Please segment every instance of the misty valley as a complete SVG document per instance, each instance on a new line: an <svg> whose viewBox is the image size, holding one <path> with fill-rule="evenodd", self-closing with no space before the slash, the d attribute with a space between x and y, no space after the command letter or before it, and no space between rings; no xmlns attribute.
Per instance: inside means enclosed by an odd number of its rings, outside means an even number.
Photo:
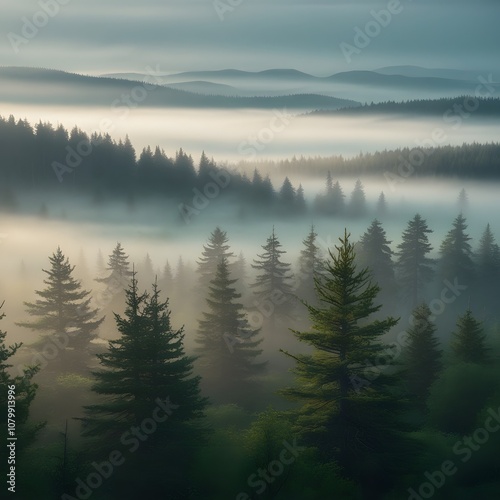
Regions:
<svg viewBox="0 0 500 500"><path fill-rule="evenodd" d="M427 142L351 155L250 158L218 161L203 152L197 158L180 148L170 157L161 146L145 145L139 152L128 136L118 137L44 122L34 123L12 116L0 119L0 255L2 259L0 365L5 402L15 400L16 444L4 450L5 460L17 465L16 493L27 499L193 498L220 499L431 498L494 498L499 486L497 452L500 436L500 318L498 310L500 263L498 208L500 145L494 142L470 142L456 145Z"/></svg>

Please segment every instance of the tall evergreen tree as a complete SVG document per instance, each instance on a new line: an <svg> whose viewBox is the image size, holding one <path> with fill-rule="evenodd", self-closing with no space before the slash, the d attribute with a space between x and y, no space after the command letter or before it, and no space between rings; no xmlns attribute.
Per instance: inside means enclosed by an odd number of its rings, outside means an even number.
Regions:
<svg viewBox="0 0 500 500"><path fill-rule="evenodd" d="M466 191L463 187L459 193L458 200L458 206L459 210L461 213L465 212L468 207L468 196Z"/></svg>
<svg viewBox="0 0 500 500"><path fill-rule="evenodd" d="M203 374L202 383L210 397L217 403L238 403L244 405L252 404L258 385L255 377L262 374L265 365L255 361L262 351L257 348L262 340L258 339L259 331L250 329L242 305L237 301L241 297L234 287L237 280L230 278L227 260L223 258L218 264L216 273L211 282L207 299L207 311L203 313L203 318L199 323L199 328L196 341L199 346L197 350L200 354L199 366Z"/></svg>
<svg viewBox="0 0 500 500"><path fill-rule="evenodd" d="M130 278L132 275L128 258L120 242L118 242L113 251L109 256L108 263L106 270L108 275L104 277L95 279L97 282L105 284L107 287L107 293L114 295L121 292L123 290L128 286Z"/></svg>
<svg viewBox="0 0 500 500"><path fill-rule="evenodd" d="M396 417L401 407L399 399L392 390L393 378L383 373L369 382L363 378L367 366L377 365L377 356L384 347L380 341L381 337L397 324L397 320L391 317L370 322L369 318L381 308L373 304L380 288L370 282L370 275L367 269L358 270L355 263L354 245L350 243L347 231L334 252L330 251L324 274L315 284L321 306L308 306L313 331L303 332L295 331L296 338L314 348L312 353L293 356L297 362L295 370L298 380L296 386L284 392L289 396L303 403L296 422L304 438L315 444L326 458L336 460L343 470L344 476L357 480L362 484L366 498L381 498L381 493L392 485L395 477L406 466L411 455L411 448L405 449L406 443L402 427Z"/></svg>
<svg viewBox="0 0 500 500"><path fill-rule="evenodd" d="M478 272L478 276L483 280L489 278L496 281L500 274L500 247L496 242L489 223L488 223L482 235L476 255L476 259Z"/></svg>
<svg viewBox="0 0 500 500"><path fill-rule="evenodd" d="M480 240L479 246L474 257L474 261L477 271L477 279L474 286L475 290L474 294L482 308L485 318L492 318L496 316L497 300L497 289L500 278L500 248L496 241L488 223Z"/></svg>
<svg viewBox="0 0 500 500"><path fill-rule="evenodd" d="M344 211L345 205L345 195L339 182L340 181L336 181L333 186L330 198L330 203L332 214L338 215Z"/></svg>
<svg viewBox="0 0 500 500"><path fill-rule="evenodd" d="M332 195L333 191L333 181L332 176L330 171L329 170L327 174L326 185L326 195L327 197Z"/></svg>
<svg viewBox="0 0 500 500"><path fill-rule="evenodd" d="M461 285L471 286L474 275L474 264L472 258L472 248L470 244L471 239L466 232L467 226L465 217L460 213L454 220L452 228L447 234L441 245L440 250L441 258L439 263L441 278L451 280L457 279Z"/></svg>
<svg viewBox="0 0 500 500"><path fill-rule="evenodd" d="M301 183L299 186L297 190L295 202L295 211L298 213L302 214L306 212L307 210L307 206L304 195L304 190Z"/></svg>
<svg viewBox="0 0 500 500"><path fill-rule="evenodd" d="M14 376L9 372L13 365L9 363L10 360L22 346L21 342L10 345L6 345L6 332L0 330L0 406L1 410L0 419L0 424L2 439L4 445L1 447L0 458L3 464L7 464L7 437L18 437L17 448L18 453L32 442L36 434L44 425L40 423L34 424L30 424L28 419L31 404L36 395L38 387L32 380L35 374L39 371L39 367L26 367L21 375ZM14 412L15 429L13 434L9 434L8 430L11 428L8 424L8 414L7 409L10 402L15 401ZM4 319L5 315L1 310L4 304L0 303L0 320ZM15 399L9 398L9 388L12 386L16 387L11 394ZM22 489L22 485L19 485L17 490Z"/></svg>
<svg viewBox="0 0 500 500"><path fill-rule="evenodd" d="M296 196L296 192L288 177L286 177L279 192L279 199L282 204L286 207L291 208L295 206Z"/></svg>
<svg viewBox="0 0 500 500"><path fill-rule="evenodd" d="M143 284L150 283L154 282L156 278L156 274L153 267L153 263L148 252L138 267L137 270L138 275L141 276L141 280Z"/></svg>
<svg viewBox="0 0 500 500"><path fill-rule="evenodd" d="M428 240L428 235L433 232L428 227L426 221L417 213L414 218L410 220L402 236L402 241L398 246L396 267L397 271L397 277L400 284L403 295L410 301L412 307L416 307L426 284L430 282L434 276L433 261L427 256L433 248Z"/></svg>
<svg viewBox="0 0 500 500"><path fill-rule="evenodd" d="M213 232L212 232L206 245L204 245L202 255L198 261L198 272L200 284L203 292L206 292L211 281L214 277L219 263L224 259L230 259L234 257L234 253L230 251L230 246L228 243L227 233L217 226Z"/></svg>
<svg viewBox="0 0 500 500"><path fill-rule="evenodd" d="M349 214L352 216L357 217L361 216L365 214L367 210L366 203L366 198L362 182L359 178L355 184L355 186L351 194L351 197L349 203Z"/></svg>
<svg viewBox="0 0 500 500"><path fill-rule="evenodd" d="M369 268L374 280L384 293L386 297L395 293L395 283L394 266L392 260L393 253L390 247L391 241L387 240L386 232L379 221L375 219L367 230L362 236L360 240L358 258L361 266Z"/></svg>
<svg viewBox="0 0 500 500"><path fill-rule="evenodd" d="M282 261L280 257L287 252L281 249L282 246L276 235L273 227L272 234L267 240L266 244L262 246L264 252L257 255L258 259L254 259L253 269L256 269L258 274L254 283L250 285L254 290L258 302L262 303L271 300L274 305L274 310L272 316L273 322L276 313L279 316L285 316L290 314L293 307L294 299L292 283L291 265Z"/></svg>
<svg viewBox="0 0 500 500"><path fill-rule="evenodd" d="M189 472L194 453L204 433L200 425L207 402L200 396L199 377L193 375L193 358L185 355L183 328L176 330L171 325L168 301L161 302L159 288L154 283L151 294L139 293L135 272L126 293L126 311L123 317L115 313L115 319L120 338L109 342L108 352L98 355L102 369L94 373L95 381L92 390L102 397L100 403L85 406L86 414L82 419L84 426L83 435L95 439L95 448L109 454L109 449L115 449L117 440L127 448L126 463L116 475L118 480L110 483L114 495L119 494L123 497L139 497L156 498L163 495L168 489L171 498L185 498L189 490ZM135 427L139 433L131 432Z"/></svg>
<svg viewBox="0 0 500 500"><path fill-rule="evenodd" d="M384 192L381 192L378 199L376 207L376 213L378 217L383 217L388 214L387 213L387 203L386 198Z"/></svg>
<svg viewBox="0 0 500 500"><path fill-rule="evenodd" d="M34 292L41 298L33 303L25 302L27 313L37 319L31 322L22 322L17 325L40 332L45 336L53 336L64 337L59 341L68 347L73 348L80 354L87 349L91 340L97 336L95 332L105 318L97 319L98 309L91 309L91 292L82 290L80 282L74 279L72 275L74 268L63 254L59 247L56 252L49 258L51 265L51 270L42 270L48 276L44 282L46 289Z"/></svg>
<svg viewBox="0 0 500 500"><path fill-rule="evenodd" d="M173 289L174 281L174 277L172 268L168 260L167 260L164 267L159 281L159 285L160 289L164 291L164 293L171 294Z"/></svg>
<svg viewBox="0 0 500 500"><path fill-rule="evenodd" d="M334 183L330 172L328 172L326 183L326 189L324 193L318 195L315 200L315 209L319 212L326 215L339 215L344 209L344 200L345 196L338 180Z"/></svg>
<svg viewBox="0 0 500 500"><path fill-rule="evenodd" d="M480 322L475 319L470 309L468 309L465 314L459 317L457 323L457 329L454 335L455 339L451 346L457 359L464 362L481 364L488 360L488 349L485 343L487 337L484 333Z"/></svg>
<svg viewBox="0 0 500 500"><path fill-rule="evenodd" d="M436 328L431 320L432 312L425 303L414 309L412 317L414 322L408 332L408 346L406 350L406 380L407 378L410 393L416 400L421 407L424 407L432 384L437 378L442 366L441 359L442 353L439 347L439 342L435 334Z"/></svg>
<svg viewBox="0 0 500 500"><path fill-rule="evenodd" d="M303 248L300 252L299 260L298 264L299 270L297 274L297 278L298 284L296 292L299 298L308 302L314 301L316 297L315 290L315 278L322 270L322 253L317 244L317 234L314 225L312 225L309 233L303 241Z"/></svg>

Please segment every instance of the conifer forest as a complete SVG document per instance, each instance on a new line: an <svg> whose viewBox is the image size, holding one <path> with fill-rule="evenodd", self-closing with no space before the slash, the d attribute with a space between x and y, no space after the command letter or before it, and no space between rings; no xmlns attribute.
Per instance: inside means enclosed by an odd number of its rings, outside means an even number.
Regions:
<svg viewBox="0 0 500 500"><path fill-rule="evenodd" d="M156 0L112 2L47 0L24 2L2 2L0 62L0 469L3 477L0 498L31 500L493 500L500 497L500 144L499 4L485 0L476 2L340 1Z"/></svg>

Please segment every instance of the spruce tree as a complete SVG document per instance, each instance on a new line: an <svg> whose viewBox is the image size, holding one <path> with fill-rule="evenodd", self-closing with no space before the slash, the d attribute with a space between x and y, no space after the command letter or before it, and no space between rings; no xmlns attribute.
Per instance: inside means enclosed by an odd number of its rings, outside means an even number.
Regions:
<svg viewBox="0 0 500 500"><path fill-rule="evenodd" d="M337 215L344 211L344 200L345 196L338 180L334 183L330 172L328 172L326 183L326 189L324 193L316 196L315 203L315 207L318 212L327 215Z"/></svg>
<svg viewBox="0 0 500 500"><path fill-rule="evenodd" d="M288 207L290 208L294 207L296 198L296 192L290 181L288 177L286 177L283 183L278 195L280 201L284 207Z"/></svg>
<svg viewBox="0 0 500 500"><path fill-rule="evenodd" d="M207 244L203 246L203 250L202 255L198 261L198 272L200 285L203 292L206 292L209 284L214 277L219 263L224 259L230 259L234 257L234 254L229 249L227 233L217 226L210 236Z"/></svg>
<svg viewBox="0 0 500 500"><path fill-rule="evenodd" d="M425 285L431 281L434 275L433 262L427 255L431 252L432 247L428 240L428 235L433 232L428 227L426 221L417 213L414 218L410 220L402 236L402 242L396 247L398 248L396 266L398 280L403 294L409 301L412 307L416 307L422 295Z"/></svg>
<svg viewBox="0 0 500 500"><path fill-rule="evenodd" d="M300 214L304 214L307 210L307 206L304 195L304 190L301 183L299 186L297 190L295 202L295 211Z"/></svg>
<svg viewBox="0 0 500 500"><path fill-rule="evenodd" d="M18 437L17 448L18 453L29 445L34 439L38 431L43 427L42 423L30 423L28 419L31 404L36 395L38 387L32 380L35 375L39 370L38 366L27 366L20 375L13 376L10 371L13 365L8 362L22 346L21 342L6 346L6 333L0 329L0 406L1 410L0 419L1 436L4 444L1 448L0 458L3 464L7 464L7 449L6 445L8 437ZM15 429L12 434L9 433L8 418L8 404L14 400L9 397L9 389L14 386L11 396L15 396L14 417L11 419L15 421ZM4 303L0 303L0 320L4 319L5 315L1 310ZM22 490L22 483L17 487Z"/></svg>
<svg viewBox="0 0 500 500"><path fill-rule="evenodd" d="M462 188L459 194L458 199L458 208L461 213L465 212L467 210L469 202L468 201L468 196L465 189L463 188Z"/></svg>
<svg viewBox="0 0 500 500"><path fill-rule="evenodd" d="M252 264L252 268L257 270L257 276L254 283L250 285L254 290L257 301L260 304L270 301L273 303L273 313L271 318L273 322L276 314L280 317L289 316L293 308L294 298L292 283L291 265L282 261L280 257L287 252L281 249L282 246L276 235L273 227L271 236L267 239L267 243L262 246L264 252L257 255L258 259L254 259L254 264Z"/></svg>
<svg viewBox="0 0 500 500"><path fill-rule="evenodd" d="M479 247L476 253L476 260L478 273L478 277L482 280L490 279L492 281L496 281L500 276L500 248L496 242L489 223L488 223L484 231L480 240Z"/></svg>
<svg viewBox="0 0 500 500"><path fill-rule="evenodd" d="M164 293L171 294L172 292L174 281L174 277L173 273L172 268L168 260L167 260L164 267L159 281L159 285L160 289L164 291Z"/></svg>
<svg viewBox="0 0 500 500"><path fill-rule="evenodd" d="M454 220L452 228L447 234L441 245L440 250L441 258L439 264L441 278L453 281L456 278L461 285L470 286L472 283L474 275L474 264L472 258L472 248L470 244L471 239L466 232L467 226L465 217L460 213Z"/></svg>
<svg viewBox="0 0 500 500"><path fill-rule="evenodd" d="M481 364L488 360L488 349L485 344L486 338L481 323L474 318L470 309L468 309L465 314L459 317L457 323L457 329L454 335L455 338L452 344L452 348L457 360L465 362Z"/></svg>
<svg viewBox="0 0 500 500"><path fill-rule="evenodd" d="M153 267L153 263L148 252L142 262L137 268L137 272L140 277L143 284L145 285L154 282L156 278L156 274Z"/></svg>
<svg viewBox="0 0 500 500"><path fill-rule="evenodd" d="M299 298L308 302L314 301L316 297L315 290L315 278L322 270L322 253L316 242L318 237L313 224L309 233L303 241L303 248L300 252L297 278L298 284L296 293Z"/></svg>
<svg viewBox="0 0 500 500"><path fill-rule="evenodd" d="M392 257L393 253L390 247L391 242L387 238L386 233L379 221L375 219L367 230L362 236L360 240L358 258L361 266L369 268L374 280L384 293L387 298L395 293L395 284L394 265L392 261Z"/></svg>
<svg viewBox="0 0 500 500"><path fill-rule="evenodd" d="M119 339L109 342L108 352L98 355L102 369L93 373L95 380L92 390L101 397L99 402L85 407L86 414L83 418L83 435L94 440L95 449L107 454L118 446L125 447L126 464L116 473L117 481L110 480L113 493L135 498L141 497L156 498L168 491L171 498L184 498L189 489L189 472L194 453L204 432L200 425L207 402L200 396L199 377L193 375L193 358L185 355L183 327L177 330L171 326L168 301L161 302L159 288L154 283L151 294L139 292L135 273L133 273L129 287L126 291L126 308L124 316L115 314L116 325L120 335Z"/></svg>
<svg viewBox="0 0 500 500"><path fill-rule="evenodd" d="M407 445L402 426L397 418L402 404L394 391L393 378L383 371L369 381L365 377L367 366L379 366L377 359L384 348L380 338L398 323L392 316L382 320L370 321L370 317L381 308L373 304L380 288L371 282L369 270L365 269L358 270L355 263L354 245L349 242L347 230L335 252L329 251L329 259L325 264L325 273L315 282L320 306L308 306L312 327L311 331L294 331L298 339L313 348L312 353L293 356L297 360L295 372L298 377L296 386L285 391L286 395L302 403L297 420L298 429L306 440L318 447L324 458L337 461L346 477L359 481L365 491L366 498L381 498L381 492L389 488L398 474L407 467L412 450Z"/></svg>
<svg viewBox="0 0 500 500"><path fill-rule="evenodd" d="M432 384L437 378L442 366L441 359L442 353L439 347L439 342L435 334L436 328L431 319L432 313L430 309L425 303L414 309L412 317L413 320L411 328L407 331L408 335L408 345L406 351L406 380L407 378L410 393L421 407L425 407L425 403L429 394L429 390Z"/></svg>
<svg viewBox="0 0 500 500"><path fill-rule="evenodd" d="M378 199L376 207L376 211L377 217L383 217L388 214L387 213L387 205L386 198L384 192L381 192Z"/></svg>
<svg viewBox="0 0 500 500"><path fill-rule="evenodd" d="M51 266L51 270L42 270L48 276L44 281L46 289L34 292L40 297L35 303L25 302L27 313L37 319L31 322L22 322L17 325L42 333L43 337L57 336L61 344L74 349L80 353L87 350L90 341L96 337L95 332L105 318L97 319L98 309L91 309L91 292L83 290L79 281L73 279L74 266L70 265L69 261L59 248L49 259ZM43 338L40 341L48 340Z"/></svg>
<svg viewBox="0 0 500 500"><path fill-rule="evenodd" d="M366 199L364 190L362 182L358 179L355 184L355 186L351 194L351 197L349 203L349 214L354 217L359 217L365 214L367 210L366 205Z"/></svg>
<svg viewBox="0 0 500 500"><path fill-rule="evenodd" d="M330 203L332 214L337 215L343 212L345 207L345 195L339 182L340 181L336 181L333 186L330 198L331 199Z"/></svg>
<svg viewBox="0 0 500 500"><path fill-rule="evenodd" d="M265 364L255 360L263 352L257 348L262 341L259 337L259 330L254 330L249 327L242 305L237 301L241 297L234 287L237 280L230 278L227 260L223 258L217 267L217 271L210 284L208 295L206 299L207 309L203 314L203 318L199 323L199 328L196 340L198 347L196 351L200 353L199 366L203 375L202 384L206 389L207 394L217 403L237 403L245 406L253 404L258 384L255 377L262 374Z"/></svg>
<svg viewBox="0 0 500 500"><path fill-rule="evenodd" d="M97 282L105 284L107 288L105 293L112 296L120 293L127 287L131 276L132 276L132 271L130 271L130 265L128 261L128 257L125 252L119 241L113 251L109 256L108 263L106 270L108 275L104 277L95 279Z"/></svg>

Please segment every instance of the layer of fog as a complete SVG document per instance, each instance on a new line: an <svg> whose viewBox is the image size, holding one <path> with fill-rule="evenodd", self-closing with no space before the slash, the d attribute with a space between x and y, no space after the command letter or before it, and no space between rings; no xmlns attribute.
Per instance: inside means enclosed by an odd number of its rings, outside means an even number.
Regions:
<svg viewBox="0 0 500 500"><path fill-rule="evenodd" d="M155 109L115 107L70 107L22 106L1 102L0 107L3 117L12 114L17 118L26 118L33 124L47 120L55 125L62 124L69 130L76 125L87 133L99 132L108 133L117 141L128 134L139 155L142 147L159 145L170 156L175 156L175 151L181 147L197 159L203 151L216 160L233 162L258 158L290 158L294 156L326 156L342 154L347 157L367 152L424 144L438 146L447 144L458 145L463 143L499 141L499 127L497 121L480 120L472 115L464 118L454 112L445 117L400 119L388 116L348 117L334 116L306 116L289 113L285 110L217 110ZM439 143L432 139L435 130L441 130Z"/></svg>
<svg viewBox="0 0 500 500"><path fill-rule="evenodd" d="M295 266L305 237L313 223L318 234L318 243L325 253L337 243L346 227L352 235L353 241L357 241L376 215L375 206L380 192L385 191L389 212L382 220L394 251L408 222L418 211L426 219L434 233L429 236L434 249L432 257L437 257L440 244L459 211L457 197L461 188L466 187L470 204L465 213L469 225L468 232L473 239L473 247L477 248L481 234L488 222L499 240L500 224L496 215L498 211L498 184L479 184L431 180L418 182L412 179L400 184L393 191L385 180L364 179L369 212L364 218L306 216L299 219L286 219L277 217L255 218L250 216L242 222L235 207L220 200L213 200L211 206L192 219L189 224L181 223L175 207L153 202L139 205L133 214L127 212L124 205L112 202L91 210L86 199L77 200L73 197L50 199L47 203L49 218L15 215L2 215L0 219L0 260L1 264L0 301L6 300L3 311L8 314L1 327L9 331L9 340L33 340L33 334L14 326L14 322L26 319L22 301L35 300L34 290L43 289L44 270L49 268L48 257L60 246L64 253L76 267L76 275L85 266L88 277L84 287L99 290L100 286L92 280L97 274L97 258L99 251L105 260L119 240L133 262L139 270L147 254L151 257L154 271L160 275L168 259L174 271L181 255L184 263L193 269L212 230L218 225L228 232L232 251L237 255L243 251L248 268L257 255L274 227L287 253L284 259ZM309 201L322 189L324 183L317 180L309 181L302 179ZM356 179L342 179L341 184L348 198ZM195 328L197 318L175 318ZM149 283L141 282L141 288L149 287ZM36 204L43 200L32 199L31 203Z"/></svg>

